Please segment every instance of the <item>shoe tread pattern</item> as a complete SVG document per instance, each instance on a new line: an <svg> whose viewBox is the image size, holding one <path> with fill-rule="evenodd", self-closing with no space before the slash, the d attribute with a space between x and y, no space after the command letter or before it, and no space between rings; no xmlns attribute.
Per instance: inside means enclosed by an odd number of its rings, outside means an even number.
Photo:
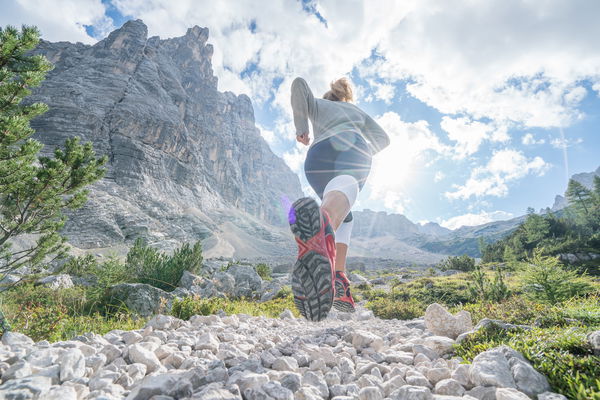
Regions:
<svg viewBox="0 0 600 400"><path fill-rule="evenodd" d="M305 318L311 321L320 321L328 315L333 303L333 294L331 278L331 267L328 257L310 250L295 263L292 274L292 290L296 307ZM319 206L313 198L303 198L294 202L295 222L290 224L293 234L303 241L307 241L320 232L321 226L321 218Z"/></svg>

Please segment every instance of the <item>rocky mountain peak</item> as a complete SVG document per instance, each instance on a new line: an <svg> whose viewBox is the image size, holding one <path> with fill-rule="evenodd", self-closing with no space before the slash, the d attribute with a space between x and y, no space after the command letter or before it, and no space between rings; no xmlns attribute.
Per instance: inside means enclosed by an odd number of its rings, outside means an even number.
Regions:
<svg viewBox="0 0 600 400"><path fill-rule="evenodd" d="M100 42L103 45L107 48L115 49L124 48L137 48L145 46L147 40L148 32L147 26L142 22L144 21L137 19L139 20L132 20L128 21L120 28L110 33L108 37Z"/></svg>
<svg viewBox="0 0 600 400"><path fill-rule="evenodd" d="M273 225L284 225L285 215L280 199L286 197L293 199L302 195L298 178L270 149L255 125L252 103L249 96L218 92L211 62L213 47L208 42L208 29L194 26L183 36L164 40L158 37L147 38L147 28L140 19L128 22L94 45L42 42L36 52L47 56L56 67L29 100L49 104L50 111L32 122L37 138L46 145L44 151L50 153L68 137L77 136L92 142L97 153L109 155L106 177L93 186L86 206L70 215L65 232L74 246L84 249L127 247L138 237L146 237L150 243L168 251L186 241L204 240L206 250L213 249L215 255L243 257L253 253L288 254L289 232L274 231Z"/></svg>

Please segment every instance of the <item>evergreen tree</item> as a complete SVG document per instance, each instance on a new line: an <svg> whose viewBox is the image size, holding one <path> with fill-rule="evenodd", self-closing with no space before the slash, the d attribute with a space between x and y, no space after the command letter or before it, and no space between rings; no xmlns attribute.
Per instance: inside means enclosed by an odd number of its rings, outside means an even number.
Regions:
<svg viewBox="0 0 600 400"><path fill-rule="evenodd" d="M525 245L528 250L535 248L540 242L549 236L550 230L550 222L543 216L539 215L534 212L528 212L528 215L522 226Z"/></svg>
<svg viewBox="0 0 600 400"><path fill-rule="evenodd" d="M568 185L566 196L570 204L574 209L575 212L587 218L589 214L590 210L593 200L592 196L592 192L583 185L573 179L570 179Z"/></svg>
<svg viewBox="0 0 600 400"><path fill-rule="evenodd" d="M65 239L58 233L66 221L62 210L81 207L87 199L86 186L102 177L105 171L102 167L107 157L97 159L90 143L81 145L78 138L67 139L64 149L56 148L53 157L38 157L43 145L30 137L34 132L29 123L31 119L42 114L47 110L47 105L38 103L26 105L20 103L30 93L30 89L40 84L52 66L43 56L27 54L39 43L39 31L34 27L23 26L20 31L12 27L0 28L0 276L23 265L36 266L47 256L60 256L66 252ZM18 251L12 249L11 241L24 234L32 234L36 239L30 247Z"/></svg>

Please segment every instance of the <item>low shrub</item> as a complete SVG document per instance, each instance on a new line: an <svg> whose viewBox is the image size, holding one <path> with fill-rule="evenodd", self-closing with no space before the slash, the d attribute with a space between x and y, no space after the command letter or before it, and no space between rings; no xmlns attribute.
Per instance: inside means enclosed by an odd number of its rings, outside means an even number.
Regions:
<svg viewBox="0 0 600 400"><path fill-rule="evenodd" d="M184 271L187 270L193 273L198 273L203 259L202 255L201 242L196 242L192 248L188 243L175 250L171 256L161 253L157 250L149 246L141 239L137 239L127 255L126 262L128 268L132 274L132 280L139 283L145 283L167 291L171 291L175 289Z"/></svg>
<svg viewBox="0 0 600 400"><path fill-rule="evenodd" d="M556 257L544 256L541 250L536 249L532 258L522 274L523 288L530 297L537 300L551 304L562 302L576 296L582 295L590 292L594 289L584 273L579 273L575 270L565 268L560 261Z"/></svg>
<svg viewBox="0 0 600 400"><path fill-rule="evenodd" d="M501 267L498 265L495 271L493 280L489 279L488 276L484 270L480 265L476 265L470 274L470 282L468 286L473 300L498 302L510 297L510 291L504 280L504 275Z"/></svg>
<svg viewBox="0 0 600 400"><path fill-rule="evenodd" d="M426 306L435 302L450 305L462 304L474 301L468 289L468 282L465 278L465 274L457 274L447 277L431 277L415 279L414 281L399 284L393 288L389 295L390 298L403 301L416 300Z"/></svg>
<svg viewBox="0 0 600 400"><path fill-rule="evenodd" d="M375 298L367 302L366 307L371 310L372 310L375 316L384 319L393 319L404 320L416 318L423 316L425 311L426 306L425 305L414 300L406 301L400 301L387 298Z"/></svg>
<svg viewBox="0 0 600 400"><path fill-rule="evenodd" d="M295 316L299 318L299 314L296 309L293 302L293 298L289 296L282 298L277 298L262 303L253 301L243 300L234 300L222 298L213 298L203 299L197 296L193 296L178 300L174 300L171 312L172 315L181 319L187 320L194 315L209 315L216 314L219 310L223 310L226 314L246 314L254 316L258 316L262 315L268 317L277 318L286 309L290 309Z"/></svg>
<svg viewBox="0 0 600 400"><path fill-rule="evenodd" d="M441 262L438 266L442 271L452 270L456 270L466 272L472 271L475 267L476 263L474 258L468 256L465 254L461 256L450 256Z"/></svg>
<svg viewBox="0 0 600 400"><path fill-rule="evenodd" d="M264 280L271 281L272 279L272 275L271 277L272 272L271 268L266 264L262 263L255 265L255 270L260 277Z"/></svg>

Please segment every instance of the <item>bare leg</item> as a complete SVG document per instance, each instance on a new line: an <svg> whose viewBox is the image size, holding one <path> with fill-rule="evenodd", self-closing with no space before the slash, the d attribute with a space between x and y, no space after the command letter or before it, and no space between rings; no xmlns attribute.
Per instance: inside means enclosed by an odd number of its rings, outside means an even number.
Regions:
<svg viewBox="0 0 600 400"><path fill-rule="evenodd" d="M340 191L335 190L327 192L324 197L322 202L321 207L327 213L329 217L334 230L337 230L350 210L350 205L348 199L345 194Z"/></svg>
<svg viewBox="0 0 600 400"><path fill-rule="evenodd" d="M336 253L335 270L338 271L345 272L346 260L347 253L348 249L348 245L344 243L336 243Z"/></svg>

